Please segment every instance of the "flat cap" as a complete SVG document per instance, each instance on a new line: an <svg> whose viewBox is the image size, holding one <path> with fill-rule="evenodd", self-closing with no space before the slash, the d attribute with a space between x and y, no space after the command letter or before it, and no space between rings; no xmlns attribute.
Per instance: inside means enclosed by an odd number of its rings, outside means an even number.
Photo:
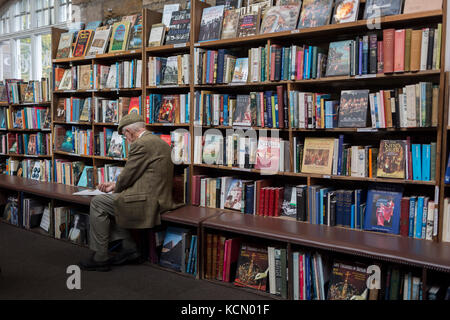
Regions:
<svg viewBox="0 0 450 320"><path fill-rule="evenodd" d="M127 126L134 123L141 122L145 122L143 118L141 116L136 113L131 113L131 114L124 115L120 121L118 129L118 133L121 134L122 134L122 129Z"/></svg>

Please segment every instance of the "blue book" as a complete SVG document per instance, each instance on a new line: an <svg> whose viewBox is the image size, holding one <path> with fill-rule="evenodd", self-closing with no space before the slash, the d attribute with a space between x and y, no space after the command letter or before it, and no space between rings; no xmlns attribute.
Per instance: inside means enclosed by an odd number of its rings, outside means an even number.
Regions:
<svg viewBox="0 0 450 320"><path fill-rule="evenodd" d="M304 274L306 279L305 281L306 289L306 300L311 300L311 292L310 288L311 284L311 277L310 279L311 274L310 257L309 253L306 253L305 256L305 270Z"/></svg>
<svg viewBox="0 0 450 320"><path fill-rule="evenodd" d="M308 67L307 71L308 73L308 79L311 79L312 77L312 69L313 53L313 47L311 46L309 46L308 63Z"/></svg>
<svg viewBox="0 0 450 320"><path fill-rule="evenodd" d="M275 127L277 128L281 127L279 125L279 112L278 95L276 94L274 94L274 98L275 104L274 109L275 107Z"/></svg>
<svg viewBox="0 0 450 320"><path fill-rule="evenodd" d="M286 59L286 55L285 48L282 48L281 53L281 66L280 79L276 79L279 80L284 80L283 77L284 79L284 74Z"/></svg>
<svg viewBox="0 0 450 320"><path fill-rule="evenodd" d="M414 238L416 238L421 239L422 231L423 208L424 204L424 197L420 195L417 199L417 208L415 217L414 222Z"/></svg>
<svg viewBox="0 0 450 320"><path fill-rule="evenodd" d="M208 83L209 85L210 81L209 75L210 73L210 66L211 54L211 50L209 50L207 51L206 72L206 83Z"/></svg>
<svg viewBox="0 0 450 320"><path fill-rule="evenodd" d="M315 211L316 217L315 225L316 224L320 224L320 193L321 192L317 191L315 193L316 213Z"/></svg>
<svg viewBox="0 0 450 320"><path fill-rule="evenodd" d="M195 236L194 248L193 257L193 271L192 273L195 277L197 273L197 266L198 262L197 257L197 251L198 245L197 236Z"/></svg>
<svg viewBox="0 0 450 320"><path fill-rule="evenodd" d="M253 213L254 201L254 184L250 184L245 186L245 205L244 212L247 214L251 214Z"/></svg>
<svg viewBox="0 0 450 320"><path fill-rule="evenodd" d="M416 197L410 197L409 208L409 224L408 235L409 237L413 237L414 235L414 223L415 217L416 201Z"/></svg>
<svg viewBox="0 0 450 320"><path fill-rule="evenodd" d="M206 124L209 125L211 124L211 118L210 101L211 100L210 97L211 97L210 94L206 94L205 96L206 100Z"/></svg>
<svg viewBox="0 0 450 320"><path fill-rule="evenodd" d="M425 181L430 181L431 169L431 158L430 160L431 154L431 145L429 144L423 144L422 147L422 180Z"/></svg>
<svg viewBox="0 0 450 320"><path fill-rule="evenodd" d="M228 103L228 94L224 94L223 99L223 105L224 103L223 110L223 115L224 113L223 120L223 124L224 126L228 126L229 121L228 120L229 116Z"/></svg>
<svg viewBox="0 0 450 320"><path fill-rule="evenodd" d="M88 182L87 179L87 170L94 168L91 166L84 166L83 170L78 182L77 186L82 187L87 187ZM56 172L55 173L56 175Z"/></svg>
<svg viewBox="0 0 450 320"><path fill-rule="evenodd" d="M445 173L445 181L444 179L445 184L449 184L450 182L450 152L449 154L447 163L447 167Z"/></svg>
<svg viewBox="0 0 450 320"><path fill-rule="evenodd" d="M363 63L363 42L361 37L359 40L359 69L358 74L361 75L362 75Z"/></svg>
<svg viewBox="0 0 450 320"><path fill-rule="evenodd" d="M188 273L190 273L191 260L192 258L194 239L195 236L193 235L191 238L190 247L189 252L188 261L185 272Z"/></svg>
<svg viewBox="0 0 450 320"><path fill-rule="evenodd" d="M353 229L355 229L355 204L352 204L351 207L351 216L350 227Z"/></svg>
<svg viewBox="0 0 450 320"><path fill-rule="evenodd" d="M343 143L344 135L339 135L338 153L338 162L337 175L341 175L342 173L343 152Z"/></svg>
<svg viewBox="0 0 450 320"><path fill-rule="evenodd" d="M362 213L360 212L361 208L361 196L362 190L360 189L356 189L354 192L355 197L354 204L354 214L355 218L354 225L355 223L354 228L359 229L361 228L361 218L360 220Z"/></svg>
<svg viewBox="0 0 450 320"><path fill-rule="evenodd" d="M307 48L305 48L304 53L304 66L303 79L307 80L308 79L308 71L307 73L308 68L309 56L308 58L309 53L309 49Z"/></svg>
<svg viewBox="0 0 450 320"><path fill-rule="evenodd" d="M267 127L271 128L273 127L272 110L272 100L271 102L272 92L270 91L266 91L268 92L265 92L266 97L267 111Z"/></svg>
<svg viewBox="0 0 450 320"><path fill-rule="evenodd" d="M218 50L217 67L217 83L223 83L224 65L225 54L229 53L227 49L220 49Z"/></svg>
<svg viewBox="0 0 450 320"><path fill-rule="evenodd" d="M320 220L319 222L322 226L324 223L324 213L325 215L324 208L324 198L326 194L327 194L329 189L327 188L321 188L320 191L320 201L319 208Z"/></svg>
<svg viewBox="0 0 450 320"><path fill-rule="evenodd" d="M367 204L364 225L364 230L386 232L386 233L397 234L399 233L400 219L401 201L402 193L400 192L384 190L370 189L367 196Z"/></svg>
<svg viewBox="0 0 450 320"><path fill-rule="evenodd" d="M369 53L369 49L368 36L364 36L363 39L363 57L362 74L364 75L368 74L368 67Z"/></svg>
<svg viewBox="0 0 450 320"><path fill-rule="evenodd" d="M412 150L412 158L413 180L422 180L421 158L421 145L419 144L412 144L411 148Z"/></svg>

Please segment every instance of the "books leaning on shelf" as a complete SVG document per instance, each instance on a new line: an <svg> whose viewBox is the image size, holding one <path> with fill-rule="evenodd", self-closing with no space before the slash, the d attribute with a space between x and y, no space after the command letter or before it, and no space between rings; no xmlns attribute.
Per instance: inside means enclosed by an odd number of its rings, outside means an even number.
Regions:
<svg viewBox="0 0 450 320"><path fill-rule="evenodd" d="M190 99L190 93L186 94L151 94L147 96L147 102L146 100L147 108L146 123L152 124L157 123L179 124L184 123L189 123Z"/></svg>
<svg viewBox="0 0 450 320"><path fill-rule="evenodd" d="M123 165L113 164L105 164L105 165L101 167L97 167L97 184L105 183L110 182L114 182L118 179L117 178L123 169Z"/></svg>
<svg viewBox="0 0 450 320"><path fill-rule="evenodd" d="M4 84L0 82L0 90L2 93L2 101L6 103L13 104L37 103L41 103L50 101L51 91L50 80L47 78L43 78L39 81L28 81L28 82L16 79L6 79Z"/></svg>
<svg viewBox="0 0 450 320"><path fill-rule="evenodd" d="M78 244L84 245L88 245L89 233L89 214L85 213L79 212L70 207L55 207L53 210L55 228L54 229L54 237L58 239L63 239L71 241Z"/></svg>
<svg viewBox="0 0 450 320"><path fill-rule="evenodd" d="M55 125L54 130L54 145L55 151L59 151L77 154L78 155L94 155L93 146L93 134L92 129L82 129L78 127L74 126L68 127L60 125Z"/></svg>
<svg viewBox="0 0 450 320"><path fill-rule="evenodd" d="M39 160L29 159L19 160L11 158L6 158L6 165L5 174L10 175L19 176L25 178L41 181L50 182L52 181L52 164L51 160Z"/></svg>
<svg viewBox="0 0 450 320"><path fill-rule="evenodd" d="M124 159L128 157L129 146L123 136L118 134L118 132L113 129L104 127L102 128L104 129L95 134L93 142L95 146L94 153L95 155L103 157L109 157L119 159Z"/></svg>
<svg viewBox="0 0 450 320"><path fill-rule="evenodd" d="M7 120L11 119L12 127L8 120L9 125L8 128L21 129L50 129L51 120L50 107L36 107L14 108L3 109L8 112L3 115L8 117ZM2 118L4 120L6 119Z"/></svg>
<svg viewBox="0 0 450 320"><path fill-rule="evenodd" d="M93 167L91 166L85 165L85 163L81 161L75 161L73 162L65 160L59 159L55 159L54 177L55 177L54 181L58 183L75 186L94 188L93 178Z"/></svg>
<svg viewBox="0 0 450 320"><path fill-rule="evenodd" d="M120 97L114 100L95 97L94 102L94 121L97 123L113 123L118 124L123 116L132 112L136 113L141 114L141 97Z"/></svg>
<svg viewBox="0 0 450 320"><path fill-rule="evenodd" d="M196 237L190 229L169 226L164 232L164 239L162 248L159 259L159 263L161 266L185 273L196 274L197 255L196 254L196 245L192 242L196 240Z"/></svg>
<svg viewBox="0 0 450 320"><path fill-rule="evenodd" d="M68 123L72 123L91 122L91 118L92 98L78 98L72 97L70 98L59 98L57 104L56 110L54 116L54 121L62 121Z"/></svg>
<svg viewBox="0 0 450 320"><path fill-rule="evenodd" d="M50 133L45 133L39 132L30 134L26 133L18 133L8 132L7 135L7 149L9 154L26 155L34 156L39 155L51 155L52 138Z"/></svg>
<svg viewBox="0 0 450 320"><path fill-rule="evenodd" d="M188 85L190 82L190 72L191 68L190 63L190 54L184 54L182 55L173 56L165 57L156 57L152 56L150 57L147 65L148 75L148 86L169 85Z"/></svg>

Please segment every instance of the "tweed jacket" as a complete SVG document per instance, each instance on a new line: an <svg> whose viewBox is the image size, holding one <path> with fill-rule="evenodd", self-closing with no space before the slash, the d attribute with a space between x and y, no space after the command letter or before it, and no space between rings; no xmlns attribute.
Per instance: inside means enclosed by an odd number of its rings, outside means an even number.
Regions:
<svg viewBox="0 0 450 320"><path fill-rule="evenodd" d="M175 207L172 196L173 174L174 167L171 158L171 148L166 142L149 132L145 132L143 135L130 145L128 159L124 168L117 179L114 192L119 194L114 202L115 216L118 226L129 229L138 229L151 228L161 224L160 214Z"/></svg>

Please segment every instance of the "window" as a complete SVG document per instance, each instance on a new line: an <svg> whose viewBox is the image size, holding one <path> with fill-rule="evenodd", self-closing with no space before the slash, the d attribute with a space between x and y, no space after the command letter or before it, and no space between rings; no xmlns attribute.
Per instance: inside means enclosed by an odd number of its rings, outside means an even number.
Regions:
<svg viewBox="0 0 450 320"><path fill-rule="evenodd" d="M51 72L51 27L67 28L72 18L72 0L17 0L10 1L0 13L0 80L11 78L20 78L26 80L38 80L42 77L49 77Z"/></svg>

